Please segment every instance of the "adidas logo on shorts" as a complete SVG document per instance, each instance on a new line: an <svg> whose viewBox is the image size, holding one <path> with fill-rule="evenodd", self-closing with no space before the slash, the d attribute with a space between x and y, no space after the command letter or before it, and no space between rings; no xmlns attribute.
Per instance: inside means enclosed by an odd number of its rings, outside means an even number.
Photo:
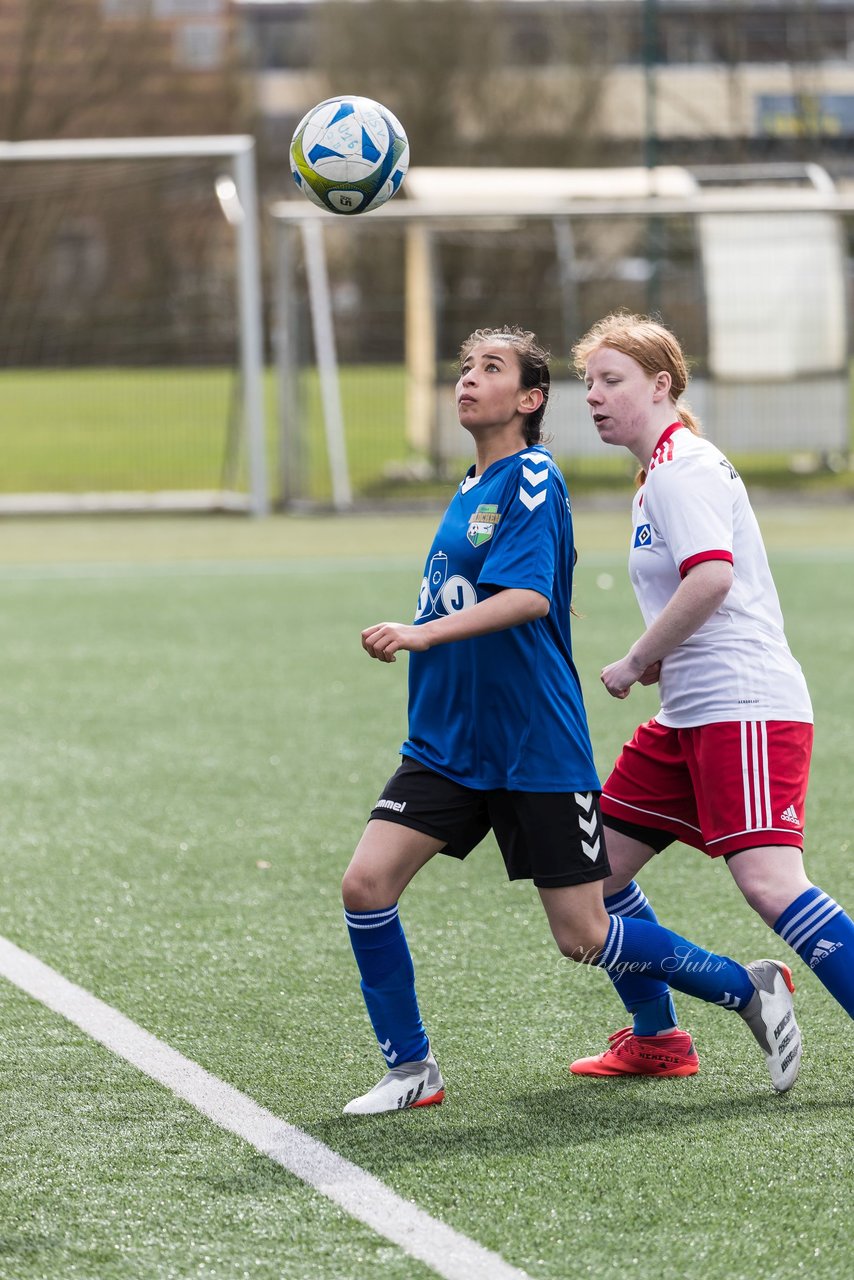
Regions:
<svg viewBox="0 0 854 1280"><path fill-rule="evenodd" d="M789 805L780 816L782 821L794 824L799 826L799 819L796 811L793 805Z"/></svg>

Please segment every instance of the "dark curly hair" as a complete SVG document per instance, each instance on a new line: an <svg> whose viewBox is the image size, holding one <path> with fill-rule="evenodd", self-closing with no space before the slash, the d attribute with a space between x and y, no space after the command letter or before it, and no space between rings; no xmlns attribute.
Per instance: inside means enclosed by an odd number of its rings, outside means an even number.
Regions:
<svg viewBox="0 0 854 1280"><path fill-rule="evenodd" d="M475 330L462 344L459 355L459 361L461 366L473 348L485 342L497 341L513 347L519 361L521 385L523 389L539 388L543 394L542 404L525 418L525 441L528 446L544 443L542 424L548 401L550 388L549 353L541 344L534 333L515 326L504 326L499 328L484 328Z"/></svg>

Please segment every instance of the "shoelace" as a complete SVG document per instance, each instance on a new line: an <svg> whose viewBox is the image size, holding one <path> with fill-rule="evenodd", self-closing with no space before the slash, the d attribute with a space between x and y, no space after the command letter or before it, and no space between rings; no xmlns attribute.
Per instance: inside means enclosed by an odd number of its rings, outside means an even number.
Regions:
<svg viewBox="0 0 854 1280"><path fill-rule="evenodd" d="M626 1027L614 1033L608 1037L611 1052L618 1054L628 1048L628 1041L633 1038L633 1029Z"/></svg>

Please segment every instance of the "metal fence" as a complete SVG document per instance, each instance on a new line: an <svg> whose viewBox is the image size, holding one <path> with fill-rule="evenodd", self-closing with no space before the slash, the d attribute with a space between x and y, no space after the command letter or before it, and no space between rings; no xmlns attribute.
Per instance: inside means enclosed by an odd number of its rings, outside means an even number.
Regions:
<svg viewBox="0 0 854 1280"><path fill-rule="evenodd" d="M679 194L613 197L538 196L519 170L509 197L499 201L489 191L478 201L469 187L458 198L397 200L385 209L361 218L334 218L297 201L272 208L275 253L274 330L281 438L279 488L283 503L349 505L428 495L458 474L471 448L454 412L455 357L461 342L474 328L509 323L533 329L552 351L553 397L546 420L554 451L580 483L606 483L632 470L631 460L598 442L567 357L574 341L598 318L616 308L656 314L677 333L692 363L688 400L701 417L708 435L750 469L845 465L849 449L849 298L854 199L810 167L772 174L730 171L688 177Z"/></svg>

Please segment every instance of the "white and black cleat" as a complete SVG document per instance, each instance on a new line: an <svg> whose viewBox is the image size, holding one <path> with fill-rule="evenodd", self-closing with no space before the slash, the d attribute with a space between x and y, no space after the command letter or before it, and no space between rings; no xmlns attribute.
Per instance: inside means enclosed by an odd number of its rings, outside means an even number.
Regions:
<svg viewBox="0 0 854 1280"><path fill-rule="evenodd" d="M439 1104L444 1101L444 1082L432 1052L428 1050L426 1059L402 1064L389 1070L383 1079L365 1094L352 1100L343 1109L343 1114L356 1115L369 1115Z"/></svg>
<svg viewBox="0 0 854 1280"><path fill-rule="evenodd" d="M795 989L791 971L785 964L768 959L763 959L748 963L745 967L756 991L740 1014L748 1025L764 1054L774 1088L779 1092L785 1092L793 1086L798 1076L802 1052L801 1035L795 1016L792 995Z"/></svg>

